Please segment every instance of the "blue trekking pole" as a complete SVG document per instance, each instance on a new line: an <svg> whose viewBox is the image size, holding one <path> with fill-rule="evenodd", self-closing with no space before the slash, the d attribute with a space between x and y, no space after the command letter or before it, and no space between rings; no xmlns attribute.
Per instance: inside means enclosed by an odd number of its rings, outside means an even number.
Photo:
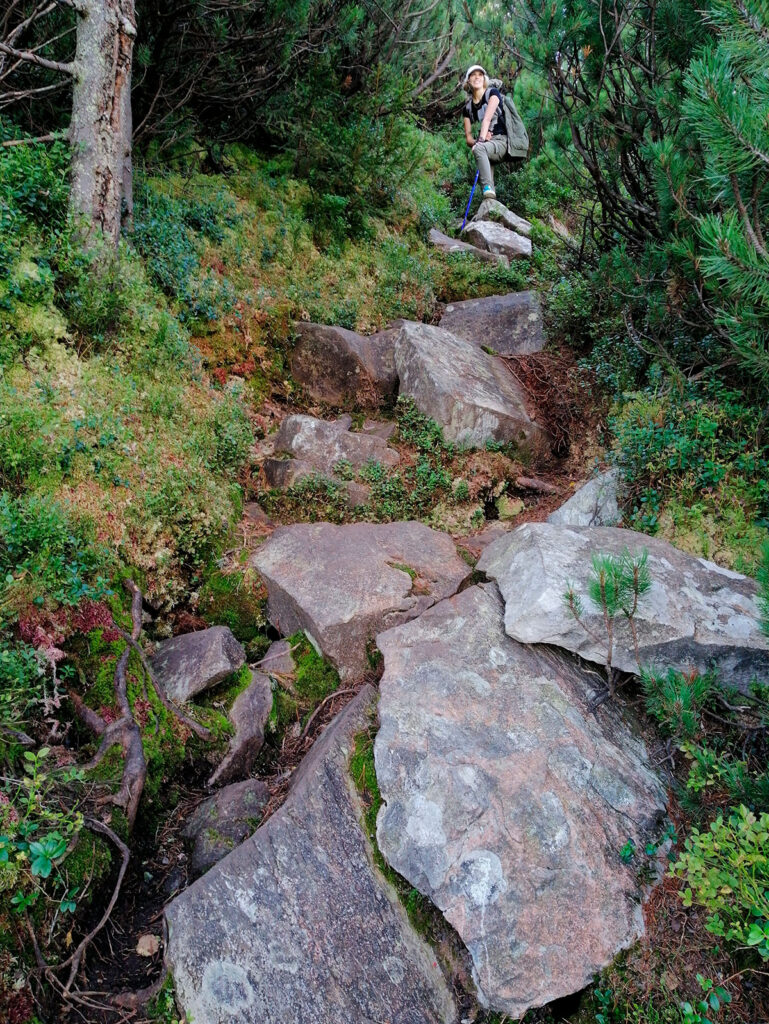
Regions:
<svg viewBox="0 0 769 1024"><path fill-rule="evenodd" d="M465 212L464 217L460 231L460 234L464 229L476 186L478 181L479 175L479 170L477 170L476 173L471 192Z"/></svg>

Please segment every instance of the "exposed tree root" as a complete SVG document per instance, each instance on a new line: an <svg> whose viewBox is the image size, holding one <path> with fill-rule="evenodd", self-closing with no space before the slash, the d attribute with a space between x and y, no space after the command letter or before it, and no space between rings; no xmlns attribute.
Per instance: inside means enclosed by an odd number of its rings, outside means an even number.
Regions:
<svg viewBox="0 0 769 1024"><path fill-rule="evenodd" d="M147 658L138 642L142 626L142 593L130 579L123 581L132 598L131 610L132 628L130 633L117 629L128 645L119 658L114 674L114 694L122 717L108 724L96 711L87 707L79 695L70 690L69 695L78 716L101 740L98 751L84 769L93 770L114 746L119 745L123 748L124 762L120 789L115 793L102 798L100 802L113 804L125 810L129 828L133 828L146 779L147 769L140 728L134 718L127 692L127 668L131 653L135 651L140 659L145 676L149 681L162 704L188 728L202 739L207 740L211 737L210 731L197 723L174 704L157 683Z"/></svg>
<svg viewBox="0 0 769 1024"><path fill-rule="evenodd" d="M116 882L111 897L103 914L96 926L84 937L69 958L56 966L57 972L69 965L70 971L66 982L61 990L63 997L68 998L71 994L71 988L80 966L84 954L88 946L109 920L119 895L130 857L130 851L128 847L112 830L99 819L87 819L88 827L106 836L117 848L121 854L122 859ZM50 980L51 968L46 974Z"/></svg>
<svg viewBox="0 0 769 1024"><path fill-rule="evenodd" d="M116 1006L126 1010L136 1010L141 1009L147 1005L152 999L156 997L162 988L167 976L167 972L163 972L156 981L146 988L137 991L120 993L112 997L112 1003Z"/></svg>
<svg viewBox="0 0 769 1024"><path fill-rule="evenodd" d="M125 810L129 830L134 826L147 775L147 766L140 728L135 719L128 696L128 665L132 651L136 652L143 668L145 691L147 679L164 707L196 735L205 740L210 739L211 733L178 708L166 695L156 681L148 660L139 643L142 626L142 593L132 581L123 582L131 595L131 632L118 631L127 644L115 667L113 690L120 717L113 722L109 722L86 704L78 693L70 691L69 696L78 717L100 740L99 747L92 759L84 766L86 770L94 769L112 748L119 744L123 751L123 770L119 791L96 800L97 804L111 803ZM110 899L98 923L82 940L70 956L55 966L49 965L43 957L31 930L40 972L62 1000L87 1009L104 1010L109 1006L93 1001L102 994L72 990L86 950L109 920L119 897L130 858L130 849L108 825L95 817L85 820L89 828L106 836L121 854L121 863ZM126 993L113 1004L126 1012L135 1011L145 995L147 1002L155 993L155 985L140 993ZM69 969L66 981L62 980L62 971Z"/></svg>
<svg viewBox="0 0 769 1024"><path fill-rule="evenodd" d="M140 729L134 718L127 694L127 670L131 649L130 644L121 655L116 666L114 677L114 695L122 717L109 724L93 710L88 708L78 696L70 692L70 696L77 714L86 725L102 738L98 750L90 762L85 767L85 771L95 768L115 745L122 745L124 757L123 773L119 792L100 799L102 803L110 802L124 810L128 821L129 829L133 828L146 778L147 769ZM141 632L142 618L142 596L138 587L129 579L124 582L132 596L131 613L132 623L131 638L137 642Z"/></svg>

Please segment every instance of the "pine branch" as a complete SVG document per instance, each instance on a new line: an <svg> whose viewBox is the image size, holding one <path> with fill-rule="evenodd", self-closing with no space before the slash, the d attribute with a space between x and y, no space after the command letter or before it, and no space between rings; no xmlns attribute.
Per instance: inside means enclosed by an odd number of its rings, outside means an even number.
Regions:
<svg viewBox="0 0 769 1024"><path fill-rule="evenodd" d="M769 253L764 247L754 231L749 214L743 200L736 174L732 173L730 179L733 195L745 229L747 237L757 252L766 259L769 259Z"/></svg>

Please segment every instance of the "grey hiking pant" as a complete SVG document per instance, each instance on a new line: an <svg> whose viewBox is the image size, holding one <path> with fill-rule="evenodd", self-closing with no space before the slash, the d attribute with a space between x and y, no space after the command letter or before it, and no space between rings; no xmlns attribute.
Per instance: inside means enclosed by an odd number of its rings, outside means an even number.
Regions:
<svg viewBox="0 0 769 1024"><path fill-rule="evenodd" d="M507 153L507 136L500 135L487 142L476 144L473 149L482 186L494 186L494 179L491 164L502 161Z"/></svg>

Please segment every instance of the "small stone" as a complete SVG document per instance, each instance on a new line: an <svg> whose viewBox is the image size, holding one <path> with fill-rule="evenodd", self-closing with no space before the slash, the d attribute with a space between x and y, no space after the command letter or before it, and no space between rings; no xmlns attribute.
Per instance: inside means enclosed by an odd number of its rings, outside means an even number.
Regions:
<svg viewBox="0 0 769 1024"><path fill-rule="evenodd" d="M395 893L374 864L370 844L359 826L364 810L347 768L356 736L370 727L376 704L376 691L367 685L323 733L293 776L287 800L257 831L166 907L169 938L167 956L180 1009L197 1024L356 1024L386 1020L403 1024L455 1024L458 1016L451 992L432 952L413 929Z"/></svg>
<svg viewBox="0 0 769 1024"><path fill-rule="evenodd" d="M466 242L452 238L435 229L431 229L428 236L429 240L434 247L447 254L460 253L466 253L484 262L494 263L505 267L509 266L509 261L506 256L488 251Z"/></svg>
<svg viewBox="0 0 769 1024"><path fill-rule="evenodd" d="M617 499L619 476L618 470L614 469L598 475L578 489L564 504L548 516L547 523L564 526L614 526L622 519Z"/></svg>
<svg viewBox="0 0 769 1024"><path fill-rule="evenodd" d="M531 223L513 212L496 199L487 199L482 201L472 220L476 222L483 221L491 221L498 222L513 231L526 237L530 236L532 228Z"/></svg>
<svg viewBox="0 0 769 1024"><path fill-rule="evenodd" d="M769 676L769 641L761 631L757 584L743 575L686 554L658 538L614 527L573 527L531 522L517 528L488 547L479 560L478 568L497 581L505 601L505 625L508 635L523 643L556 645L599 665L606 664L607 644L603 613L588 597L592 556L596 553L619 557L627 550L633 558L647 551L651 587L640 599L633 621L638 647L637 659L633 634L624 614L614 619L612 665L622 671L638 674L640 667L704 672L716 665L726 683L748 694L752 679ZM583 604L583 625L576 621L562 597L568 582Z"/></svg>
<svg viewBox="0 0 769 1024"><path fill-rule="evenodd" d="M157 683L172 700L185 701L196 694L216 685L241 668L245 662L245 651L227 627L216 626L205 630L189 633L161 642L150 662Z"/></svg>
<svg viewBox="0 0 769 1024"><path fill-rule="evenodd" d="M513 442L524 450L533 451L545 443L545 432L527 415L525 394L501 361L485 353L472 343L457 337L445 329L420 323L406 322L401 329L396 344L396 362L400 379L400 394L412 398L418 409L441 425L446 439L480 448L488 441Z"/></svg>
<svg viewBox="0 0 769 1024"><path fill-rule="evenodd" d="M499 253L511 259L527 258L531 256L532 244L530 239L518 233L491 221L470 222L466 227L464 234L470 242L493 253Z"/></svg>
<svg viewBox="0 0 769 1024"><path fill-rule="evenodd" d="M296 669L289 641L284 639L272 643L265 656L258 664L260 670L270 676L285 677L293 681L296 674Z"/></svg>
<svg viewBox="0 0 769 1024"><path fill-rule="evenodd" d="M267 458L262 465L265 479L269 487L279 490L285 490L295 486L305 480L313 478L332 479L331 473L323 473L319 466L313 462L301 459L281 458Z"/></svg>
<svg viewBox="0 0 769 1024"><path fill-rule="evenodd" d="M342 460L356 468L361 468L374 460L388 467L395 467L400 461L399 454L388 446L385 440L373 434L356 433L349 430L344 422L329 422L309 416L297 414L287 417L282 423L275 440L275 452L288 454L298 460L304 460L325 471L326 475L333 473L333 466Z"/></svg>
<svg viewBox="0 0 769 1024"><path fill-rule="evenodd" d="M302 629L317 643L324 656L333 663L344 680L363 675L368 668L367 645L381 629L416 616L432 604L455 592L470 572L449 537L415 521L383 524L357 523L340 526L327 523L297 524L276 530L266 542L253 553L251 563L264 579L268 593L268 617L284 636Z"/></svg>
<svg viewBox="0 0 769 1024"><path fill-rule="evenodd" d="M352 403L357 406L374 408L393 400L397 384L393 358L393 333L386 331L367 337L340 327L301 322L296 328L298 337L291 357L292 374L297 381L303 385L314 400L336 406Z"/></svg>
<svg viewBox="0 0 769 1024"><path fill-rule="evenodd" d="M271 683L269 677L259 672L252 672L250 685L237 696L229 713L229 718L235 729L235 734L230 740L228 750L222 761L209 780L208 785L213 786L233 781L249 774L264 742L264 730L272 708L273 698Z"/></svg>
<svg viewBox="0 0 769 1024"><path fill-rule="evenodd" d="M269 790L265 783L254 779L248 779L225 787L199 805L193 813L183 831L184 837L192 842L191 871L196 877L208 870L252 834L257 828L262 811L269 798Z"/></svg>
<svg viewBox="0 0 769 1024"><path fill-rule="evenodd" d="M139 937L136 947L136 952L143 957L152 957L160 950L160 941L159 937L153 934L145 934Z"/></svg>
<svg viewBox="0 0 769 1024"><path fill-rule="evenodd" d="M482 1004L518 1020L531 1007L541 1006L586 987L597 972L643 933L642 893L634 867L624 865L617 853L630 835L641 849L665 812L666 792L650 765L644 745L623 722L616 705L603 708L600 717L589 713L585 693L590 675L565 653L519 644L504 634L503 603L493 583L469 588L428 610L418 619L379 635L376 642L384 657L379 706L380 729L375 740L375 767L383 802L377 821L378 846L388 863L439 908L472 955L474 977Z"/></svg>

